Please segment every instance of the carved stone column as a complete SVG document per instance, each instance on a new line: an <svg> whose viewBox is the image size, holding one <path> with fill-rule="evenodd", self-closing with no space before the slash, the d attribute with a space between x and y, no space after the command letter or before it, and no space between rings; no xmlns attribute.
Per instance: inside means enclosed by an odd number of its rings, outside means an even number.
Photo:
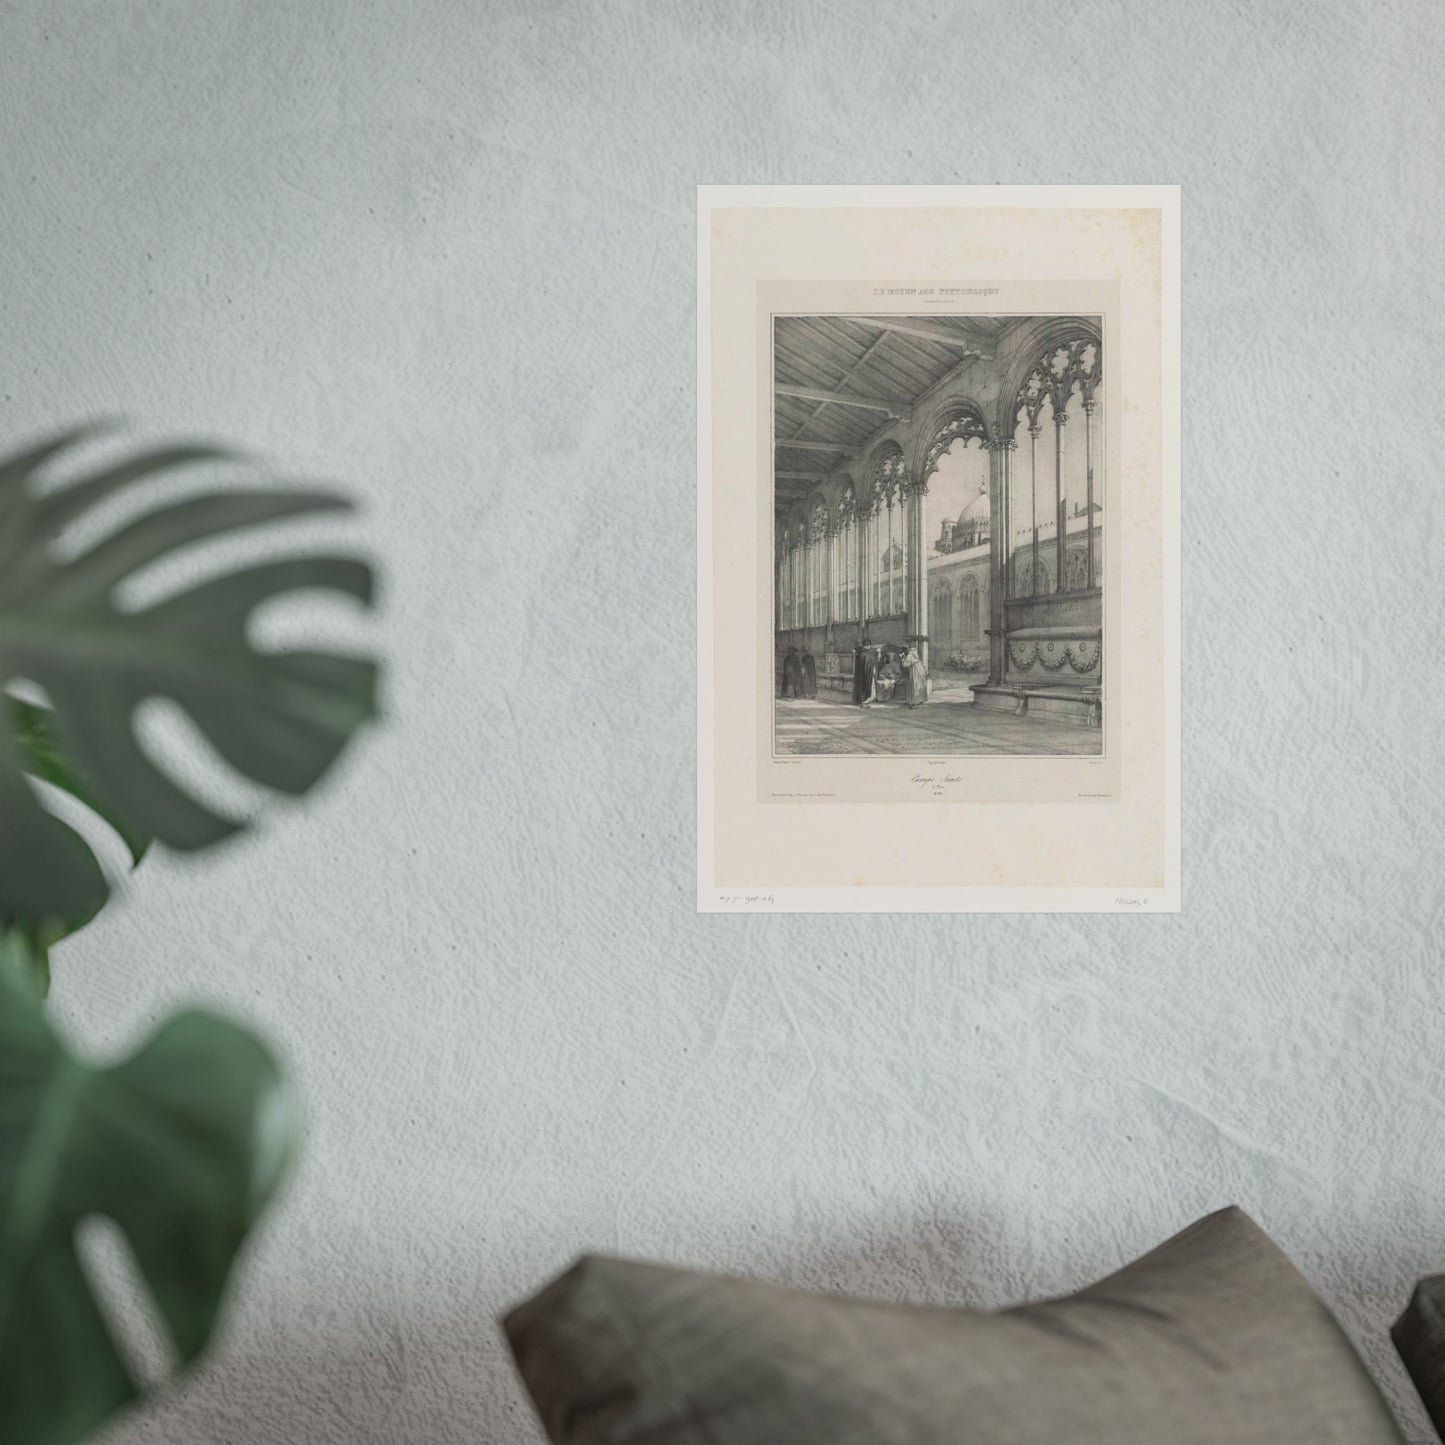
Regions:
<svg viewBox="0 0 1445 1445"><path fill-rule="evenodd" d="M927 563L925 548L925 499L928 491L926 479L912 480L904 474L902 480L906 517L908 635L915 639L926 674L929 668Z"/></svg>
<svg viewBox="0 0 1445 1445"><path fill-rule="evenodd" d="M885 493L878 512L877 529L872 556L875 567L875 579L878 597L876 615L881 619L891 615L892 595L890 542L893 526L893 497Z"/></svg>
<svg viewBox="0 0 1445 1445"><path fill-rule="evenodd" d="M826 587L828 543L828 523L826 509L816 505L809 523L811 561L808 571L808 598L805 622L811 629L826 624L829 617ZM815 611L814 600L819 590L824 591L824 600L822 608Z"/></svg>
<svg viewBox="0 0 1445 1445"><path fill-rule="evenodd" d="M789 551L790 602L789 607L789 631L795 631L798 625L799 603L799 582L800 560L799 548L795 540Z"/></svg>
<svg viewBox="0 0 1445 1445"><path fill-rule="evenodd" d="M774 543L774 629L775 635L781 631L783 623L782 608L784 565L783 554L778 545L775 532Z"/></svg>
<svg viewBox="0 0 1445 1445"><path fill-rule="evenodd" d="M1009 564L1010 524L1008 519L1011 473L1011 453L1015 445L1012 439L997 439L989 444L990 478L990 578L988 628L990 644L990 683L999 684L1006 674L1006 603Z"/></svg>
<svg viewBox="0 0 1445 1445"><path fill-rule="evenodd" d="M1094 553L1094 468L1093 419L1097 406L1097 400L1092 394L1084 400L1086 463L1086 515L1087 585L1091 588L1097 586Z"/></svg>
<svg viewBox="0 0 1445 1445"><path fill-rule="evenodd" d="M871 555L874 551L873 541L876 507L874 499L870 496L861 502L859 510L859 527L860 602L859 609L860 636L867 631L867 624L871 614L872 582Z"/></svg>
<svg viewBox="0 0 1445 1445"><path fill-rule="evenodd" d="M1066 533L1066 523L1062 473L1062 441L1067 415L1061 402L1054 412L1055 432L1055 502L1056 536L1055 593L1065 591Z"/></svg>
<svg viewBox="0 0 1445 1445"><path fill-rule="evenodd" d="M826 641L831 644L832 626L834 619L834 559L836 528L831 517L825 527L823 543L823 584L824 602L823 619Z"/></svg>
<svg viewBox="0 0 1445 1445"><path fill-rule="evenodd" d="M1037 509L1037 440L1042 427L1031 420L1028 429L1030 440L1030 484L1031 488L1030 513L1032 536L1032 574L1030 596L1038 594L1039 563L1039 547Z"/></svg>

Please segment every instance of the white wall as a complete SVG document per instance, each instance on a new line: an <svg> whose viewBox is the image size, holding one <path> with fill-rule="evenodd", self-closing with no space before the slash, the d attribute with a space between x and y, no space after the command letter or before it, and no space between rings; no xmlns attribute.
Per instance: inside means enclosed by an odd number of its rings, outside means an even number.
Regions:
<svg viewBox="0 0 1445 1445"><path fill-rule="evenodd" d="M1445 972L1440 965L1443 700L1431 681L1441 633L1441 277L1437 228L1440 25L1416 2L1243 5L606 4L441 0L161 3L13 0L0 11L0 441L87 415L123 412L149 432L201 431L247 442L297 472L343 479L368 502L357 532L385 559L389 717L312 805L197 865L152 859L128 899L57 955L57 1009L96 1048L119 1047L186 996L241 1010L279 1042L306 1100L306 1156L240 1281L222 1349L186 1392L111 1433L111 1441L345 1445L538 1440L493 1319L581 1249L623 1251L881 1296L996 1304L1084 1283L1209 1209L1237 1200L1277 1236L1341 1315L1416 1434L1428 1438L1384 1335L1416 1276L1444 1266ZM698 918L693 911L693 185L717 181L1181 181L1185 184L1185 911L1179 918Z"/></svg>

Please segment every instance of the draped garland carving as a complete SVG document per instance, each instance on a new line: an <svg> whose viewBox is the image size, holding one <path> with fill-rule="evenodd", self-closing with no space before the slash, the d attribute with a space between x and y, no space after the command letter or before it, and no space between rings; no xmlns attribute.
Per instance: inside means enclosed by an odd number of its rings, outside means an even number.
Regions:
<svg viewBox="0 0 1445 1445"><path fill-rule="evenodd" d="M1054 641L1018 643L1011 641L1009 645L1009 657L1013 670L1028 672L1036 665L1048 672L1060 672L1066 665L1077 674L1090 673L1097 669L1099 662L1099 642L1080 639L1061 643Z"/></svg>

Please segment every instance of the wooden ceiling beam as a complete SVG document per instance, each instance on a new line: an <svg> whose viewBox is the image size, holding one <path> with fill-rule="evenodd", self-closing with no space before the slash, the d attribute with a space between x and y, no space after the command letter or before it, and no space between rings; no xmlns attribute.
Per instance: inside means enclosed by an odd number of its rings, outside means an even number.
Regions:
<svg viewBox="0 0 1445 1445"><path fill-rule="evenodd" d="M910 419L912 411L911 404L893 399L856 395L848 393L777 384L774 389L778 395L795 397L800 399L884 412L890 416L902 419Z"/></svg>
<svg viewBox="0 0 1445 1445"><path fill-rule="evenodd" d="M868 362L888 338L888 332L881 332L854 363L838 379L834 384L834 389L841 389L849 384L859 369ZM805 420L794 429L793 436L800 436L821 414L828 403L819 403Z"/></svg>
<svg viewBox="0 0 1445 1445"><path fill-rule="evenodd" d="M895 318L883 316L850 316L842 318L865 325L904 335L914 336L958 349L977 359L992 360L992 355L979 350L972 340L949 329L932 324L925 318Z"/></svg>

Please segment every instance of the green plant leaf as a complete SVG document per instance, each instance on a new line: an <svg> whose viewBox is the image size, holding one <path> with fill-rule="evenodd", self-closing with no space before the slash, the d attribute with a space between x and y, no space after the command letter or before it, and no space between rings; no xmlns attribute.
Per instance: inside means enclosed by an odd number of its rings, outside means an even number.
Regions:
<svg viewBox="0 0 1445 1445"><path fill-rule="evenodd" d="M108 824L125 844L133 866L139 864L151 840L128 826L99 796L90 782L64 752L52 710L12 697L0 697L0 713L9 712L10 729L26 771L78 800ZM103 899L68 917L31 918L21 928L33 950L46 991L49 983L49 948L87 924L99 910Z"/></svg>
<svg viewBox="0 0 1445 1445"><path fill-rule="evenodd" d="M318 782L358 727L375 714L376 666L368 659L308 650L261 652L247 638L248 619L263 602L299 589L323 589L371 602L373 577L366 562L346 556L311 554L262 563L209 579L133 611L116 605L117 587L179 549L240 529L347 508L347 500L329 492L275 487L219 490L152 507L72 559L58 554L54 543L64 529L136 484L179 467L236 458L212 447L184 445L145 451L43 492L37 486L38 472L89 434L78 429L0 462L0 690L22 678L43 688L53 711L42 719L56 750L52 762L69 770L59 784L97 808L134 847L151 837L179 849L204 849L241 827L197 799L151 760L135 738L134 711L150 697L179 703L222 758L252 781L297 796ZM104 901L109 887L87 843L42 806L23 774L46 776L47 755L0 727L0 919L63 919L87 916Z"/></svg>
<svg viewBox="0 0 1445 1445"><path fill-rule="evenodd" d="M93 1068L72 1054L50 1029L41 1008L22 983L14 934L0 936L0 1440L26 1445L72 1445L139 1394L75 1252L75 1228L86 1216L107 1216L122 1229L184 1368L199 1356L211 1336L231 1269L244 1240L279 1184L296 1130L292 1105L271 1057L256 1038L230 1021L198 1010L174 1015L133 1055L107 1068Z"/></svg>
<svg viewBox="0 0 1445 1445"><path fill-rule="evenodd" d="M11 729L23 758L25 768L33 776L51 784L78 800L102 818L121 838L134 864L139 864L151 841L147 835L133 828L109 807L90 781L64 752L53 710L14 697L3 698L8 707Z"/></svg>
<svg viewBox="0 0 1445 1445"><path fill-rule="evenodd" d="M47 942L40 936L42 926L32 923L0 926L0 969L7 972L34 998L41 1001L49 994L50 976Z"/></svg>

